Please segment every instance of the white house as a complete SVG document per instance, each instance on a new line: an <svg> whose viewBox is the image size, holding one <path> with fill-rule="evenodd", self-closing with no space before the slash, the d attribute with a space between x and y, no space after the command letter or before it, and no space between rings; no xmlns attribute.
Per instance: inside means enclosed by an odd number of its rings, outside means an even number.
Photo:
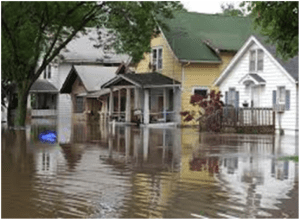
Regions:
<svg viewBox="0 0 300 220"><path fill-rule="evenodd" d="M276 130L278 130L280 125L285 132L291 132L298 131L299 126L298 117L299 106L298 97L298 56L295 57L285 62L279 58L275 56L277 49L273 46L267 45L261 37L251 35L248 39L214 83L224 95L222 100L227 104L237 107L241 107L245 106L257 108L273 108L276 112Z"/></svg>
<svg viewBox="0 0 300 220"><path fill-rule="evenodd" d="M88 32L87 34L83 34L79 33L77 37L72 40L60 54L58 59L47 66L43 74L41 74L37 81L32 85L28 99L28 109L32 109L31 113L33 117L56 116L61 115L70 115L72 111L72 104L70 94L58 94L69 73L73 65L113 66L117 67L122 63L126 63L130 61L130 56L122 54L117 54L112 50L105 50L101 47L97 47L98 30L94 28L87 28ZM101 29L103 35L107 32L105 29Z"/></svg>

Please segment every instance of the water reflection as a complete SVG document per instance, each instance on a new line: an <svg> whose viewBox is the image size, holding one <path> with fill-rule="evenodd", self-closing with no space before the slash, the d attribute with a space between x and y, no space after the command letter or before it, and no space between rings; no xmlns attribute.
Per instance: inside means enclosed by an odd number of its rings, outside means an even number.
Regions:
<svg viewBox="0 0 300 220"><path fill-rule="evenodd" d="M173 128L157 129L137 127L115 126L96 123L88 124L72 122L66 118L63 123L55 120L36 120L24 131L2 131L2 217L56 218L60 217L75 218L89 218L93 217L112 218L175 218L208 217L213 218L236 217L252 218L263 217L289 217L296 216L298 212L286 214L282 200L298 203L297 199L291 200L290 192L296 191L295 182L298 182L298 162L278 160L278 156L298 155L297 138L262 135L229 135L199 134L195 129L179 129ZM58 132L58 140L55 144L41 143L38 139L39 133L46 130L53 130ZM279 213L273 211L280 208Z"/></svg>

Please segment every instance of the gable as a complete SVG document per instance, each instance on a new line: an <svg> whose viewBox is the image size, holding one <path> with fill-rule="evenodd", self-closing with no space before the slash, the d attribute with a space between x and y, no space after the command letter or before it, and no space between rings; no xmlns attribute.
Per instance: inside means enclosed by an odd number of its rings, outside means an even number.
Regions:
<svg viewBox="0 0 300 220"><path fill-rule="evenodd" d="M118 68L119 67L111 67L96 65L74 65L68 75L61 89L61 93L71 93L73 84L74 84L76 79L79 78L87 92L91 92L93 91L100 90L101 85L113 78L117 74L115 74Z"/></svg>
<svg viewBox="0 0 300 220"><path fill-rule="evenodd" d="M215 86L220 86L224 80L228 77L231 71L238 66L243 64L239 64L242 60L246 60L248 62L243 62L244 67L246 72L250 73L249 68L249 55L251 50L253 50L262 49L264 53L264 64L263 71L261 72L265 72L266 68L275 68L277 72L286 77L292 82L295 82L295 78L294 78L289 74L263 45L253 36L251 36L246 42L243 46L234 57L227 67L223 71L220 76L214 83ZM269 59L272 66L267 66L265 65L266 59Z"/></svg>

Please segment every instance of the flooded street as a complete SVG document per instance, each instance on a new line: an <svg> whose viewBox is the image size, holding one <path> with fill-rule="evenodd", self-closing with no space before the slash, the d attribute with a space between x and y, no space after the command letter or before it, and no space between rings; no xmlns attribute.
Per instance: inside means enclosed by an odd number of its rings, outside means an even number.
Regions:
<svg viewBox="0 0 300 220"><path fill-rule="evenodd" d="M284 136L231 134L217 134L199 133L196 129L188 128L181 129L175 128L160 129L119 126L114 127L102 124L71 124L69 119L48 120L44 119L35 119L26 129L17 131L2 129L2 218L298 218L298 163L291 160L279 160L280 157L298 155L298 136ZM42 143L39 139L39 134L47 130L57 131L58 138L55 143Z"/></svg>

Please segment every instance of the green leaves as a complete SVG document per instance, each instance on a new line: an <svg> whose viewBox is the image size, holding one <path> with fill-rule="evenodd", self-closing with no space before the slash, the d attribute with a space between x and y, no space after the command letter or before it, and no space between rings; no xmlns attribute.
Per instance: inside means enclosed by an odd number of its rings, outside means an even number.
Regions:
<svg viewBox="0 0 300 220"><path fill-rule="evenodd" d="M298 55L298 2L247 2L248 6L251 11L251 14L254 18L254 23L255 27L259 30L262 35L268 36L270 42L276 46L276 54L286 60L295 56Z"/></svg>
<svg viewBox="0 0 300 220"><path fill-rule="evenodd" d="M164 18L172 18L172 10L182 10L182 5L178 2L113 2L109 1L97 2L57 1L11 2L1 2L1 6L2 13L1 17L2 27L1 37L2 71L2 78L15 84L18 88L22 88L25 97L30 89L30 87L44 70L48 64L58 58L60 52L71 40L75 38L78 32L86 33L85 27L103 27L113 29L112 41L104 44L108 52L111 46L119 53L125 53L131 56L135 62L139 61L142 57L144 52L150 51L150 41L156 26L162 24L162 21L156 21L155 16L161 16ZM23 102L21 107L24 107Z"/></svg>

